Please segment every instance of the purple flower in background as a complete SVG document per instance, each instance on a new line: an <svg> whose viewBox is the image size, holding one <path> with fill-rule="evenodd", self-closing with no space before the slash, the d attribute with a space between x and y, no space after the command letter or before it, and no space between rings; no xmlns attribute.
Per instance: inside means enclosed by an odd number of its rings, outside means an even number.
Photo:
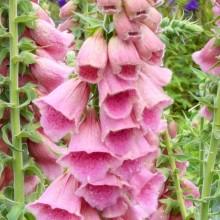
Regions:
<svg viewBox="0 0 220 220"><path fill-rule="evenodd" d="M56 0L60 7L61 7L66 4L66 0ZM50 0L52 2L55 0Z"/></svg>
<svg viewBox="0 0 220 220"><path fill-rule="evenodd" d="M184 6L186 10L191 11L197 10L199 6L197 0L189 0L189 2L184 5L186 6Z"/></svg>

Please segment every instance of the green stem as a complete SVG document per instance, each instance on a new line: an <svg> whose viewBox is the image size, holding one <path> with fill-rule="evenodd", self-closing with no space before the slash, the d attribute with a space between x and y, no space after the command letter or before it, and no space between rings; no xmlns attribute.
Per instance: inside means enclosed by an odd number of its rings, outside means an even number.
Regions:
<svg viewBox="0 0 220 220"><path fill-rule="evenodd" d="M220 82L218 83L218 87L217 96L215 102L215 106L213 120L212 129L212 133L210 147L207 161L205 162L204 171L204 179L202 191L202 195L201 197L202 199L210 196L211 188L213 173L215 165L216 157L218 148L220 143L219 139L220 125ZM209 210L209 202L207 201L206 203L202 203L201 205L200 214L200 220L208 220Z"/></svg>
<svg viewBox="0 0 220 220"><path fill-rule="evenodd" d="M18 47L18 27L15 21L17 14L17 0L9 0L9 26L10 32L12 36L10 39L10 103L14 104L14 107L10 109L11 130L12 138L12 143L14 147L18 149L18 151L13 151L13 155L14 161L13 165L14 179L14 198L15 202L22 204L24 203L24 177L22 169L23 169L23 164L22 147L22 143L21 139L16 137L20 132L20 120L19 99L18 86L19 68L19 64L13 64L12 59L13 57L18 56L19 52ZM23 219L22 215L19 220Z"/></svg>
<svg viewBox="0 0 220 220"><path fill-rule="evenodd" d="M203 178L204 176L204 162L203 164L204 158L204 149L205 151L204 147L204 143L202 141L199 145L199 157L201 162L200 163L200 168L199 172L200 174L200 178ZM200 135L203 130L204 124L204 118L202 117L200 121Z"/></svg>
<svg viewBox="0 0 220 220"><path fill-rule="evenodd" d="M184 201L182 190L180 184L180 180L178 175L178 171L176 167L175 159L173 155L173 148L172 148L169 135L168 130L166 130L165 135L165 141L166 147L168 154L171 168L173 176L172 176L174 183L175 188L177 197L179 204L181 213L183 220L185 220L187 217L187 212Z"/></svg>

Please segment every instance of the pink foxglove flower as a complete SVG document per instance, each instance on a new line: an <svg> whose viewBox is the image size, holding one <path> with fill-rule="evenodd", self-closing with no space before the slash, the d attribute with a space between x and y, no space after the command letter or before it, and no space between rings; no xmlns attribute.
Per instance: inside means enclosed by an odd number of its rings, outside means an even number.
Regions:
<svg viewBox="0 0 220 220"><path fill-rule="evenodd" d="M43 9L37 4L33 2L32 1L32 6L34 10L36 13L36 15L37 17L46 21L51 25L55 27L55 25L53 21Z"/></svg>
<svg viewBox="0 0 220 220"><path fill-rule="evenodd" d="M212 68L219 60L218 61L217 56L219 56L220 52L220 47L218 46L214 46L215 38L212 38L205 46L204 48L199 51L195 52L192 56L195 63L199 65L202 71L205 72L209 73L217 77L219 76L220 68L220 66L219 65L214 68Z"/></svg>
<svg viewBox="0 0 220 220"><path fill-rule="evenodd" d="M29 31L32 39L34 39L36 43L40 46L45 46L45 50L46 50L50 53L52 57L57 60L61 60L65 58L67 51L68 48L73 41L73 35L65 32L61 32L51 25L46 21L42 19L37 19L36 21L36 25L37 25L36 29L32 29Z"/></svg>
<svg viewBox="0 0 220 220"><path fill-rule="evenodd" d="M184 197L185 196L191 195L195 198L197 198L195 199L199 198L200 194L199 192L199 188L189 180L184 178L183 181L182 185L181 183L181 188L184 189L189 189L183 192ZM188 206L188 208L192 206L193 206L193 202L189 200L185 200L185 204L187 208Z"/></svg>
<svg viewBox="0 0 220 220"><path fill-rule="evenodd" d="M150 4L145 0L124 0L124 4L125 8L127 14L131 20L142 20L146 18L148 13L148 8L149 10Z"/></svg>
<svg viewBox="0 0 220 220"><path fill-rule="evenodd" d="M170 220L170 216L171 215L167 214L166 215L165 208L162 204L151 216L149 219L150 220Z"/></svg>
<svg viewBox="0 0 220 220"><path fill-rule="evenodd" d="M105 146L101 141L101 133L100 126L96 118L95 113L93 109L88 109L85 120L80 124L79 132L73 135L68 148L68 153L59 159L59 163L63 166L67 166L72 174L80 181L84 183L92 183L105 178L106 174L108 173L111 168L114 169L120 165L120 162L115 158L114 158Z"/></svg>
<svg viewBox="0 0 220 220"><path fill-rule="evenodd" d="M123 9L120 13L114 15L113 19L116 32L119 37L123 40L133 41L137 41L137 40L141 39L142 34L141 33L140 25L138 22L130 20L129 19L127 15Z"/></svg>
<svg viewBox="0 0 220 220"><path fill-rule="evenodd" d="M41 85L45 87L48 92L50 92L52 91L65 81L72 72L73 74L74 69L64 64L62 65L54 60L50 59L46 57L39 57L39 55L36 59L36 63L30 65L30 68L31 72L33 75Z"/></svg>
<svg viewBox="0 0 220 220"><path fill-rule="evenodd" d="M39 167L43 170L45 177L49 179L49 180L53 180L62 174L62 169L56 162L57 159L59 154L63 154L65 151L60 148L41 132L39 132L40 136L41 136L42 142L40 143L35 143L31 141L28 141L28 147L30 155L34 158Z"/></svg>
<svg viewBox="0 0 220 220"><path fill-rule="evenodd" d="M157 7L163 4L164 2L164 0L146 0L152 5L150 6Z"/></svg>
<svg viewBox="0 0 220 220"><path fill-rule="evenodd" d="M204 106L200 109L199 114L199 115L210 121L211 121L211 120L213 116L212 111L211 113L207 106Z"/></svg>
<svg viewBox="0 0 220 220"><path fill-rule="evenodd" d="M159 26L162 20L162 16L160 12L155 9L154 7L150 7L149 9L148 16L147 18L143 20L143 23L154 32L158 32Z"/></svg>
<svg viewBox="0 0 220 220"><path fill-rule="evenodd" d="M66 173L56 179L46 190L41 196L38 200L33 203L27 205L27 209L35 215L37 219L44 220L54 219L59 220L81 220L82 218L80 213L81 205L81 199L75 195L75 192L78 187L78 183L71 174Z"/></svg>
<svg viewBox="0 0 220 220"><path fill-rule="evenodd" d="M96 83L100 81L102 79L104 70L107 64L107 44L105 40L102 35L101 31L98 31L94 36L90 37L85 41L80 50L77 57L77 69L79 76L81 79L90 83Z"/></svg>
<svg viewBox="0 0 220 220"><path fill-rule="evenodd" d="M101 220L101 219L97 210L93 208L86 203L84 203L86 202L82 203L81 210L81 214L84 218L84 220Z"/></svg>
<svg viewBox="0 0 220 220"><path fill-rule="evenodd" d="M41 124L44 129L45 134L47 134L52 140L57 141L68 133L75 128L77 129L83 113L89 98L89 88L88 84L80 80L75 78L76 79L71 79L65 82L58 87L52 92L48 95L38 99L34 100L34 104L36 104L40 110L41 116Z"/></svg>
<svg viewBox="0 0 220 220"><path fill-rule="evenodd" d="M0 74L3 76L7 76L8 71L8 67L9 61L8 59L4 59L0 64Z"/></svg>
<svg viewBox="0 0 220 220"><path fill-rule="evenodd" d="M123 191L122 190L123 184L114 176L109 176L104 179L104 180L91 184L81 185L79 189L76 191L76 195L77 195L84 198L85 200L90 206L95 208L101 211L110 206L114 205L117 201L122 195Z"/></svg>
<svg viewBox="0 0 220 220"><path fill-rule="evenodd" d="M25 195L27 195L31 193L35 190L37 186L40 182L41 181L37 176L33 175L27 175L29 176L25 176L24 181L24 185Z"/></svg>
<svg viewBox="0 0 220 220"><path fill-rule="evenodd" d="M75 5L73 1L70 1L68 2L63 6L62 7L60 10L60 14L59 16L64 19L67 18L71 17L73 13L73 11L75 11L77 7L76 3Z"/></svg>
<svg viewBox="0 0 220 220"><path fill-rule="evenodd" d="M116 74L121 78L127 80L136 80L138 77L138 72L140 68L140 59L137 51L133 43L131 42L121 40L118 36L115 36L110 39L108 46L108 54L110 63L114 74Z"/></svg>
<svg viewBox="0 0 220 220"><path fill-rule="evenodd" d="M145 62L142 62L141 68L141 72L145 74L156 84L161 87L161 86L165 86L170 83L172 76L172 72L167 68L163 68L155 65L151 65Z"/></svg>
<svg viewBox="0 0 220 220"><path fill-rule="evenodd" d="M78 26L80 24L76 22L74 22L74 20L71 16L70 18L66 19L63 23L59 24L57 29L63 32L64 31L71 31L71 28L74 27Z"/></svg>
<svg viewBox="0 0 220 220"><path fill-rule="evenodd" d="M126 213L128 207L125 201L121 198L119 198L115 204L111 206L104 209L102 213L102 216L105 218L115 219L116 218L122 216Z"/></svg>
<svg viewBox="0 0 220 220"><path fill-rule="evenodd" d="M97 0L97 2L98 8L106 14L113 14L118 13L121 9L122 5L122 1L120 0Z"/></svg>
<svg viewBox="0 0 220 220"><path fill-rule="evenodd" d="M141 40L140 40L136 42L135 43L136 48L141 58L146 62L150 64L157 65L163 65L162 60L164 53L165 48L165 44L159 39L157 35L156 35L146 26L142 24L141 26L142 36Z"/></svg>
<svg viewBox="0 0 220 220"><path fill-rule="evenodd" d="M137 122L136 122L133 114L129 115L127 118L115 120L107 116L103 109L100 109L100 117L102 132L102 137L103 141L105 141L107 148L112 152L116 154L121 156L123 155L136 145L136 140L139 135L139 126Z"/></svg>
<svg viewBox="0 0 220 220"><path fill-rule="evenodd" d="M137 92L135 88L134 83L131 81L126 81L120 78L113 74L111 68L107 66L105 74L102 81L100 81L98 85L99 93L99 103L100 107L104 109L104 110L108 116L115 119L126 118L131 112L134 104L138 98Z"/></svg>

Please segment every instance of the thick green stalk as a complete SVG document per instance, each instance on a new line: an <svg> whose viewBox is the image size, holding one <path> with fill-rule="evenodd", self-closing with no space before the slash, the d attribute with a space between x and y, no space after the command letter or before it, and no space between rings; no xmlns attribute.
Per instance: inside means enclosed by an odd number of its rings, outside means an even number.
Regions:
<svg viewBox="0 0 220 220"><path fill-rule="evenodd" d="M200 178L203 178L204 176L204 162L203 164L204 158L204 149L205 151L204 147L204 143L202 141L199 146L199 157L201 162L200 163L200 168L199 172L200 174ZM200 121L200 134L203 130L204 124L204 118L202 117Z"/></svg>
<svg viewBox="0 0 220 220"><path fill-rule="evenodd" d="M175 159L173 155L173 150L170 142L170 138L169 135L168 130L166 130L165 135L165 141L167 152L168 152L169 160L172 172L172 176L175 188L176 193L180 208L181 213L183 220L185 220L187 217L187 212L184 201L182 190L180 185L180 181L177 168L176 167Z"/></svg>
<svg viewBox="0 0 220 220"><path fill-rule="evenodd" d="M220 133L220 82L218 83L218 87L217 96L215 102L215 106L213 120L212 129L212 133L210 147L207 161L205 162L204 171L204 178L201 198L205 198L210 196L212 181L213 173L215 165L216 157L218 148L220 144L219 131ZM207 201L206 203L202 203L201 205L200 216L200 220L208 220L209 210L209 202Z"/></svg>
<svg viewBox="0 0 220 220"><path fill-rule="evenodd" d="M16 137L20 132L20 120L19 99L18 84L19 64L13 64L12 59L19 54L18 45L18 26L15 22L17 15L17 0L9 0L9 27L11 35L10 42L10 103L14 105L14 106L10 111L11 128L12 138L12 143L14 147L18 149L18 151L13 151L13 155L14 161L13 165L14 179L14 201L21 204L24 203L24 183L23 166L22 145L21 139ZM21 215L20 220L23 219Z"/></svg>

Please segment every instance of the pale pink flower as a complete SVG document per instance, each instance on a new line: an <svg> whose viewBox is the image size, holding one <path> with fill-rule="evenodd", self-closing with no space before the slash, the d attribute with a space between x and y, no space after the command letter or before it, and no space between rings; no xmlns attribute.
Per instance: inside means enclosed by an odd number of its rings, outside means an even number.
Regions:
<svg viewBox="0 0 220 220"><path fill-rule="evenodd" d="M150 216L149 220L168 220L170 219L170 215L165 213L165 207L162 205Z"/></svg>
<svg viewBox="0 0 220 220"><path fill-rule="evenodd" d="M165 48L165 44L159 39L157 35L150 30L146 25L142 24L141 27L142 34L142 38L139 41L135 42L134 41L137 50L141 58L146 62L150 64L157 65L163 65L162 59L164 55Z"/></svg>
<svg viewBox="0 0 220 220"><path fill-rule="evenodd" d="M40 183L41 180L36 176L34 175L28 175L24 177L24 187L25 195L27 195L33 192L34 192L34 191L39 183Z"/></svg>
<svg viewBox="0 0 220 220"><path fill-rule="evenodd" d="M59 161L60 164L69 168L70 172L80 181L84 183L92 183L100 180L105 178L106 174L108 173L110 169L114 169L119 166L121 162L111 155L111 154L105 146L101 141L101 133L100 126L96 118L95 113L93 109L88 109L85 120L80 124L79 132L73 135L68 148L68 153L60 158Z"/></svg>
<svg viewBox="0 0 220 220"><path fill-rule="evenodd" d="M111 118L107 116L103 109L100 109L100 117L102 132L102 140L105 141L106 147L112 152L118 155L123 155L129 151L132 147L135 147L136 143L136 139L140 134L139 129L139 125L135 120L135 119L132 113L126 118L116 120Z"/></svg>
<svg viewBox="0 0 220 220"><path fill-rule="evenodd" d="M52 140L57 141L68 133L75 128L77 129L83 113L89 98L89 94L90 92L88 84L80 80L75 78L76 79L71 79L65 82L58 87L54 90L48 95L38 99L34 100L34 104L36 104L40 110L41 116L41 124L44 129L45 134L47 134Z"/></svg>
<svg viewBox="0 0 220 220"><path fill-rule="evenodd" d="M150 4L145 0L124 0L124 2L125 10L128 16L131 20L142 20L146 18L148 13L148 8L149 10Z"/></svg>
<svg viewBox="0 0 220 220"><path fill-rule="evenodd" d="M73 42L73 35L65 32L61 32L51 25L46 21L42 19L37 19L36 22L36 28L34 29L30 29L29 32L32 39L40 46L45 46L45 50L46 50L50 53L52 57L57 60L61 60L65 58L69 45Z"/></svg>
<svg viewBox="0 0 220 220"><path fill-rule="evenodd" d="M73 11L75 11L77 7L76 3L75 5L73 1L70 1L68 2L63 6L61 7L59 16L64 19L71 17L73 15Z"/></svg>
<svg viewBox="0 0 220 220"><path fill-rule="evenodd" d="M113 14L118 13L121 9L122 5L122 1L120 0L97 0L97 2L98 8L106 14Z"/></svg>
<svg viewBox="0 0 220 220"><path fill-rule="evenodd" d="M101 211L110 206L114 205L117 201L122 195L123 193L122 188L123 184L114 176L109 176L104 179L104 180L91 184L81 185L80 188L76 191L76 195L77 195L84 198L87 203L92 207L97 209Z"/></svg>
<svg viewBox="0 0 220 220"><path fill-rule="evenodd" d="M71 28L74 27L79 26L79 23L73 21L75 20L71 17L67 19L63 22L64 23L59 24L57 29L63 32L64 31L71 31Z"/></svg>
<svg viewBox="0 0 220 220"><path fill-rule="evenodd" d="M37 219L44 220L54 219L59 220L81 220L83 219L80 213L81 205L81 199L75 195L75 192L78 187L78 183L71 174L66 173L59 177L54 181L52 183L41 196L38 200L33 203L27 205L27 209L35 215Z"/></svg>
<svg viewBox="0 0 220 220"><path fill-rule="evenodd" d="M209 73L217 77L219 76L220 68L220 66L219 65L214 68L213 68L215 64L220 60L216 57L220 55L220 47L218 46L214 46L215 38L212 38L205 46L204 48L197 52L193 53L192 57L194 62L199 65L202 71L205 72Z"/></svg>
<svg viewBox="0 0 220 220"><path fill-rule="evenodd" d="M157 7L163 4L164 2L164 0L146 0L152 5L150 6Z"/></svg>
<svg viewBox="0 0 220 220"><path fill-rule="evenodd" d="M95 83L99 82L102 78L103 76L104 70L107 64L107 44L105 40L102 35L101 31L98 31L94 36L87 38L85 42L83 44L78 54L77 59L77 66L76 66L79 76L81 79L90 83Z"/></svg>
<svg viewBox="0 0 220 220"><path fill-rule="evenodd" d="M104 109L107 115L115 119L126 118L131 112L134 104L138 98L137 92L135 88L134 83L131 81L127 81L123 80L112 73L111 67L107 67L103 79L98 83L99 97L99 103L100 107Z"/></svg>
<svg viewBox="0 0 220 220"><path fill-rule="evenodd" d="M46 52L44 57L36 57L36 63L30 65L30 70L33 75L42 86L44 86L47 91L50 92L52 91L65 81L72 72L73 74L74 68L70 67L65 64L61 64L57 62L56 61L46 57ZM42 49L40 53L42 54Z"/></svg>
<svg viewBox="0 0 220 220"><path fill-rule="evenodd" d="M45 20L47 22L51 25L55 27L55 25L53 21L43 9L37 4L33 2L32 1L32 6L35 12L36 12L36 16L41 19Z"/></svg>
<svg viewBox="0 0 220 220"><path fill-rule="evenodd" d="M129 19L124 10L123 10L119 13L114 15L113 19L115 28L115 30L118 36L123 40L133 41L137 41L137 40L141 39L142 34L141 33L140 25L138 22L130 20Z"/></svg>
<svg viewBox="0 0 220 220"><path fill-rule="evenodd" d="M62 169L56 162L57 159L59 154L63 154L65 151L60 148L41 132L39 132L40 136L41 136L42 142L40 143L35 143L29 140L27 142L30 155L34 158L39 167L43 170L45 177L49 179L49 180L53 180L62 174Z"/></svg>
<svg viewBox="0 0 220 220"><path fill-rule="evenodd" d="M86 203L84 203L86 202L82 203L81 210L81 215L83 216L84 220L101 220L101 219L97 210L93 208Z"/></svg>
<svg viewBox="0 0 220 220"><path fill-rule="evenodd" d="M155 9L154 7L150 7L149 9L147 18L142 21L146 26L152 30L152 31L157 33L159 30L159 26L162 20L162 16L160 12Z"/></svg>
<svg viewBox="0 0 220 220"><path fill-rule="evenodd" d="M108 54L110 63L114 74L116 74L121 78L127 80L136 80L138 77L138 72L140 68L140 59L137 51L133 43L128 41L124 41L117 36L111 38L108 44Z"/></svg>
<svg viewBox="0 0 220 220"><path fill-rule="evenodd" d="M213 116L212 111L211 113L207 106L204 106L200 109L199 114L199 115L210 121L211 121L211 120Z"/></svg>

